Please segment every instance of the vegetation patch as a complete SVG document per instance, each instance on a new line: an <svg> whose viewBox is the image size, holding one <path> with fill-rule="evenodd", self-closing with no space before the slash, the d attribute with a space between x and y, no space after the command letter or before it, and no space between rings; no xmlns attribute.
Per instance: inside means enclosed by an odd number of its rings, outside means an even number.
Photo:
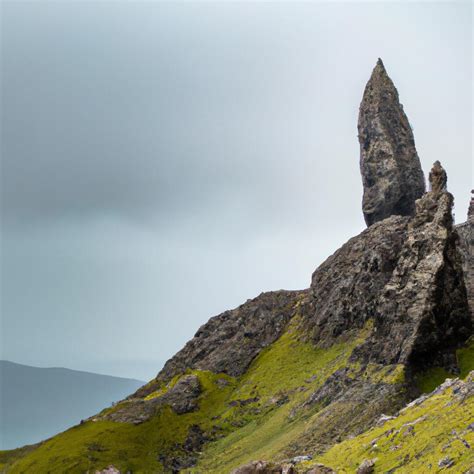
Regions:
<svg viewBox="0 0 474 474"><path fill-rule="evenodd" d="M474 336L471 336L467 343L465 347L462 348L457 351L457 356L458 364L460 371L460 377L464 378L468 375L470 371L474 370Z"/></svg>
<svg viewBox="0 0 474 474"><path fill-rule="evenodd" d="M440 472L438 463L444 458L448 458L454 462L450 472L466 472L473 466L474 458L472 451L474 444L474 431L468 426L474 418L474 400L472 396L463 401L457 400L453 395L452 390L448 389L441 394L430 397L423 404L406 409L401 415L380 427L374 428L353 439L337 444L326 453L307 464L308 466L318 462L337 470L339 474L354 473L364 460L377 458L375 465L375 473L398 472L408 473Z"/></svg>
<svg viewBox="0 0 474 474"><path fill-rule="evenodd" d="M467 342L464 347L458 349L456 353L458 365L460 373L458 374L451 373L442 367L433 367L425 371L418 374L415 378L415 382L417 386L422 393L429 393L442 383L448 378L454 378L459 377L463 379L468 375L470 371L474 370L474 337L471 337Z"/></svg>
<svg viewBox="0 0 474 474"><path fill-rule="evenodd" d="M274 343L261 352L244 375L237 379L226 375L197 370L187 371L198 376L202 389L198 411L178 415L168 406L160 406L152 420L136 425L99 419L87 421L48 440L24 457L9 457L4 464L8 472L58 472L79 473L101 469L112 464L123 472L163 472L165 464L171 459L192 463L198 460L198 467L186 470L193 472L222 472L261 455L267 457L275 455L300 435L306 429L305 418L309 414L292 415L293 409L298 406L335 371L345 366L354 347L366 337L367 330L362 331L359 338L337 344L327 349L316 348L310 343L303 342L298 327L298 318L294 318L284 334ZM208 443L200 459L191 459L199 455L185 448L190 442L192 426ZM166 392L180 377L176 377L166 387L159 387L149 396L149 400Z"/></svg>

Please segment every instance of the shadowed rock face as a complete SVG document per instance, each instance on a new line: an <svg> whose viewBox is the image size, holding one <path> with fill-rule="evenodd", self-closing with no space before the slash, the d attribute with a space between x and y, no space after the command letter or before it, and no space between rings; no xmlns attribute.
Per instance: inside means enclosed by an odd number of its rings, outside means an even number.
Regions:
<svg viewBox="0 0 474 474"><path fill-rule="evenodd" d="M416 202L416 214L408 223L406 237L398 257L398 262L389 280L378 297L374 320L375 324L373 336L361 347L355 351L354 356L384 364L404 364L415 369L435 364L441 365L455 372L457 364L452 350L457 347L472 334L472 326L462 271L461 257L457 247L458 236L452 225L452 210L453 198L451 194L446 192L429 192Z"/></svg>
<svg viewBox="0 0 474 474"><path fill-rule="evenodd" d="M467 221L456 226L456 229L459 236L459 243L458 247L462 257L463 271L468 295L468 299L472 318L474 319L474 190L472 190L473 196L471 199L467 216Z"/></svg>
<svg viewBox="0 0 474 474"><path fill-rule="evenodd" d="M360 108L358 126L360 149L360 166L364 189L362 206L365 220L368 226L393 215L412 216L415 210L415 201L422 196L425 190L425 181L410 125L399 101L398 93L392 81L387 74L382 61L379 59L366 86Z"/></svg>
<svg viewBox="0 0 474 474"><path fill-rule="evenodd" d="M436 363L456 371L456 362L449 359L454 349L473 333L462 270L462 261L457 246L458 237L452 222L453 196L446 192L429 192L416 202L416 212L412 218L395 216L375 224L349 241L319 267L313 274L308 301L302 306L303 324L314 343L320 346L330 345L339 335L363 326L370 318L374 324L374 330L366 343L354 350L353 359L363 363L400 364L417 367Z"/></svg>

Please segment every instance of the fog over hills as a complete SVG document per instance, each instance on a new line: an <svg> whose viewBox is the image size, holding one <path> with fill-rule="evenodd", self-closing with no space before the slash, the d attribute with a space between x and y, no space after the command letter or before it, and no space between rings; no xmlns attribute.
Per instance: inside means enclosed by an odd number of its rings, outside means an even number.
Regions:
<svg viewBox="0 0 474 474"><path fill-rule="evenodd" d="M92 415L102 408L122 398L143 385L142 381L60 368L40 368L18 364L8 361L0 361L0 385L1 389L0 410L0 449L10 449L43 440Z"/></svg>

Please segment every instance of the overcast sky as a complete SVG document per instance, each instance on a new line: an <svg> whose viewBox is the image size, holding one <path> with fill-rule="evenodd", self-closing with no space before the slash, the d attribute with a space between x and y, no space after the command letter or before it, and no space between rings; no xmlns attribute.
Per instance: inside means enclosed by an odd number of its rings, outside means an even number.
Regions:
<svg viewBox="0 0 474 474"><path fill-rule="evenodd" d="M166 359L173 355L208 318L266 290L307 288L314 268L349 238L364 229L356 118L363 90L378 57L382 57L414 129L417 147L425 173L438 158L448 172L448 187L455 196L457 222L465 220L472 180L472 3L209 3L98 2L2 2L1 34L2 118L1 138L2 166L2 358L33 365L67 367L146 379L153 377Z"/></svg>

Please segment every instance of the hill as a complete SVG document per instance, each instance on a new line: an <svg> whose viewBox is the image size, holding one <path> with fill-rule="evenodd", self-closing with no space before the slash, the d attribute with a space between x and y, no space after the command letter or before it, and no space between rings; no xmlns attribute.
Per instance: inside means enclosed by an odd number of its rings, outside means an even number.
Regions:
<svg viewBox="0 0 474 474"><path fill-rule="evenodd" d="M100 410L103 406L119 400L142 385L141 381L60 368L40 368L23 365L7 361L0 361L1 413L1 449L10 449L40 441L61 431Z"/></svg>

